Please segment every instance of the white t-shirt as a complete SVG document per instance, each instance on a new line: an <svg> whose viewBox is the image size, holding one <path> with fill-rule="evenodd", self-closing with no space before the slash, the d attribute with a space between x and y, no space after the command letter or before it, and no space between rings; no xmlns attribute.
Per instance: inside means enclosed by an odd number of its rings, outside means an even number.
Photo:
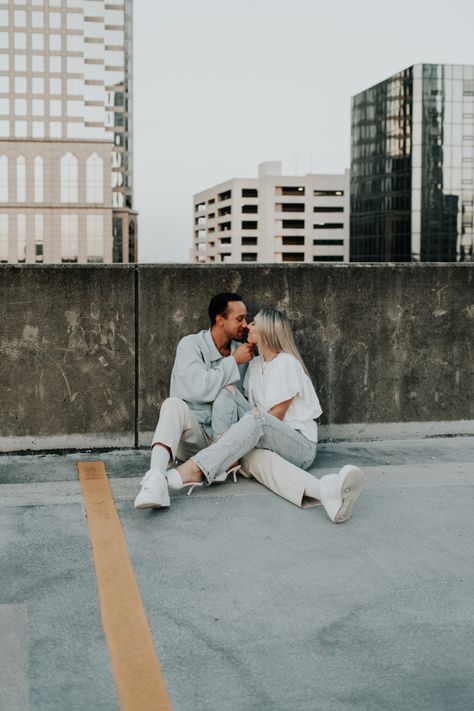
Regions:
<svg viewBox="0 0 474 711"><path fill-rule="evenodd" d="M311 441L317 442L317 426L314 420L322 414L321 406L311 381L300 363L293 355L281 352L270 361L266 362L259 356L254 358L250 363L244 381L244 389L251 405L266 412L276 405L293 397L293 399L283 419L284 422L294 429L299 430Z"/></svg>

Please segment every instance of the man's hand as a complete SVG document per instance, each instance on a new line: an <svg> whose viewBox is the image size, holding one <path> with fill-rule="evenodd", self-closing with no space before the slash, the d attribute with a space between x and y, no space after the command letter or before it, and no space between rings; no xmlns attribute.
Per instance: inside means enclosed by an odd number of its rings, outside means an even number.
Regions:
<svg viewBox="0 0 474 711"><path fill-rule="evenodd" d="M237 365L247 363L253 358L254 354L254 345L247 343L243 343L233 352L233 356L236 361Z"/></svg>

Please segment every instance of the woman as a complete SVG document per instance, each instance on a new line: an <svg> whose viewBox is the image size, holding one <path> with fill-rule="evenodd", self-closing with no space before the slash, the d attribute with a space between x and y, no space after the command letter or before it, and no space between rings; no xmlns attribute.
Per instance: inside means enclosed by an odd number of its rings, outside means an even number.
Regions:
<svg viewBox="0 0 474 711"><path fill-rule="evenodd" d="M318 440L316 419L322 412L318 399L294 340L290 324L285 314L276 309L268 308L260 311L249 326L248 341L258 347L259 355L250 362L244 385L248 401L232 386L227 386L213 404L213 428L217 440L180 466L167 472L169 488L180 489L188 486L191 491L195 486L225 480L229 472L228 467L247 454L244 464L251 474L278 494L301 506L321 502L333 522L341 522L350 517L354 504L362 490L363 476L359 469L351 465L344 467L338 475L328 475L319 480L306 472L314 460ZM269 456L259 456L259 450L271 450L273 459L268 467Z"/></svg>

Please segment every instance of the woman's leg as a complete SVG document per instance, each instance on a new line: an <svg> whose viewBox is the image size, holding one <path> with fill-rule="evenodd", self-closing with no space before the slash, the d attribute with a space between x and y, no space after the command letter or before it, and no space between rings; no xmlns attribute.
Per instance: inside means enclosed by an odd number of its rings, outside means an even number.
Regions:
<svg viewBox="0 0 474 711"><path fill-rule="evenodd" d="M216 475L223 471L231 464L256 447L267 449L275 452L294 464L303 468L308 468L313 461L316 451L316 443L310 441L300 433L268 413L261 413L256 409L248 413L236 423L219 439L213 444L193 456L192 460L202 473L210 484Z"/></svg>
<svg viewBox="0 0 474 711"><path fill-rule="evenodd" d="M229 385L223 388L215 400L212 407L212 427L214 441L225 432L234 424L240 420L251 408L249 403L240 392L235 385Z"/></svg>
<svg viewBox="0 0 474 711"><path fill-rule="evenodd" d="M243 474L254 478L268 489L290 502L302 508L318 505L320 501L319 480L303 469L294 465L277 454L268 450L256 448L243 457L241 461ZM312 492L313 488L317 490L316 494Z"/></svg>

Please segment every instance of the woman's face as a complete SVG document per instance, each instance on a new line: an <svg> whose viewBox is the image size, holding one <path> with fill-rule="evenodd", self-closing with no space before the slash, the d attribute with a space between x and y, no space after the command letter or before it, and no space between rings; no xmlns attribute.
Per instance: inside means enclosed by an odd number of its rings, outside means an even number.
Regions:
<svg viewBox="0 0 474 711"><path fill-rule="evenodd" d="M247 342L252 344L258 346L258 327L255 317L248 325L248 331Z"/></svg>

